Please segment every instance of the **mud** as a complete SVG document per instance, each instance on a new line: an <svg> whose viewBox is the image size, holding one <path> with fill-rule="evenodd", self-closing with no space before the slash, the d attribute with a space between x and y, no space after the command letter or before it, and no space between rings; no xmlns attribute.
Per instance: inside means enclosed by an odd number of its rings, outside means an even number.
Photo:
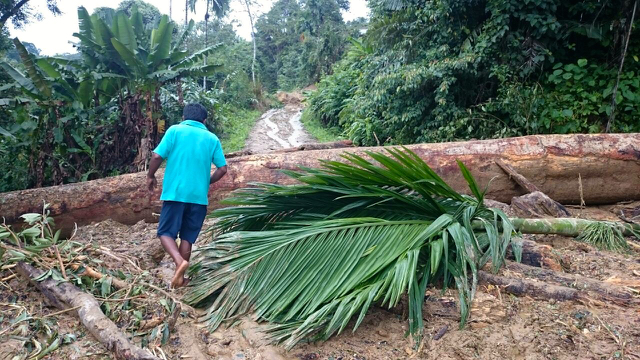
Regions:
<svg viewBox="0 0 640 360"><path fill-rule="evenodd" d="M276 109L272 109L264 113L256 123L249 136L246 143L245 149L255 153L261 153L280 149L296 147L303 144L317 142L309 133L306 133L300 120L303 107L297 102L290 102L282 108Z"/></svg>

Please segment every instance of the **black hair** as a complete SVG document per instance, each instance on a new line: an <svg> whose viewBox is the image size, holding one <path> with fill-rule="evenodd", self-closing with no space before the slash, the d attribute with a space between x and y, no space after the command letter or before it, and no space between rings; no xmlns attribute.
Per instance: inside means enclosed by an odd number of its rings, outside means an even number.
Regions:
<svg viewBox="0 0 640 360"><path fill-rule="evenodd" d="M185 106L183 110L183 116L185 120L193 120L201 122L204 122L208 114L206 108L202 105L198 103L190 103Z"/></svg>

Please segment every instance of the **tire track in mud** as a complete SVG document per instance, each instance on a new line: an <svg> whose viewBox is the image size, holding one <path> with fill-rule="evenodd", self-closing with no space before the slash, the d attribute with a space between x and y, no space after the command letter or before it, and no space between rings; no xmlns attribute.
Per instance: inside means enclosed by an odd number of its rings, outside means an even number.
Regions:
<svg viewBox="0 0 640 360"><path fill-rule="evenodd" d="M249 150L255 153L266 152L286 148L296 147L306 143L312 143L317 141L305 130L300 120L303 108L298 104L289 104L284 107L279 109L272 109L264 113L256 123L249 136L245 146L245 150Z"/></svg>

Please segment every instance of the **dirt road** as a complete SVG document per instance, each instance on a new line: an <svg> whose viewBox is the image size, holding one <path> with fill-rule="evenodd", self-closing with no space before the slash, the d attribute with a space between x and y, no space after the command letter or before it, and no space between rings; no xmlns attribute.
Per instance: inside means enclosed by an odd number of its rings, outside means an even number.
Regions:
<svg viewBox="0 0 640 360"><path fill-rule="evenodd" d="M296 147L303 144L316 142L314 138L304 129L300 120L303 107L299 104L287 104L282 108L269 110L262 115L252 130L246 143L245 149L254 153L266 152L286 148Z"/></svg>

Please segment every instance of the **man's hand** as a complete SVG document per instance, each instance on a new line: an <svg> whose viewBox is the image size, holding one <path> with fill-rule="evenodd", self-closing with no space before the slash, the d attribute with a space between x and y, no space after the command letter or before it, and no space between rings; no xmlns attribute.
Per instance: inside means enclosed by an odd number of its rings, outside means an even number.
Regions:
<svg viewBox="0 0 640 360"><path fill-rule="evenodd" d="M148 175L147 178L147 185L149 192L153 192L157 186L157 181L155 177L155 175Z"/></svg>
<svg viewBox="0 0 640 360"><path fill-rule="evenodd" d="M219 168L217 168L211 176L210 179L210 185L216 182L222 178L227 172L227 167L226 165Z"/></svg>
<svg viewBox="0 0 640 360"><path fill-rule="evenodd" d="M149 192L153 193L153 192L157 186L157 181L155 177L155 173L161 165L163 158L156 153L152 153L151 159L149 165L149 170L147 174L147 179L146 181Z"/></svg>

